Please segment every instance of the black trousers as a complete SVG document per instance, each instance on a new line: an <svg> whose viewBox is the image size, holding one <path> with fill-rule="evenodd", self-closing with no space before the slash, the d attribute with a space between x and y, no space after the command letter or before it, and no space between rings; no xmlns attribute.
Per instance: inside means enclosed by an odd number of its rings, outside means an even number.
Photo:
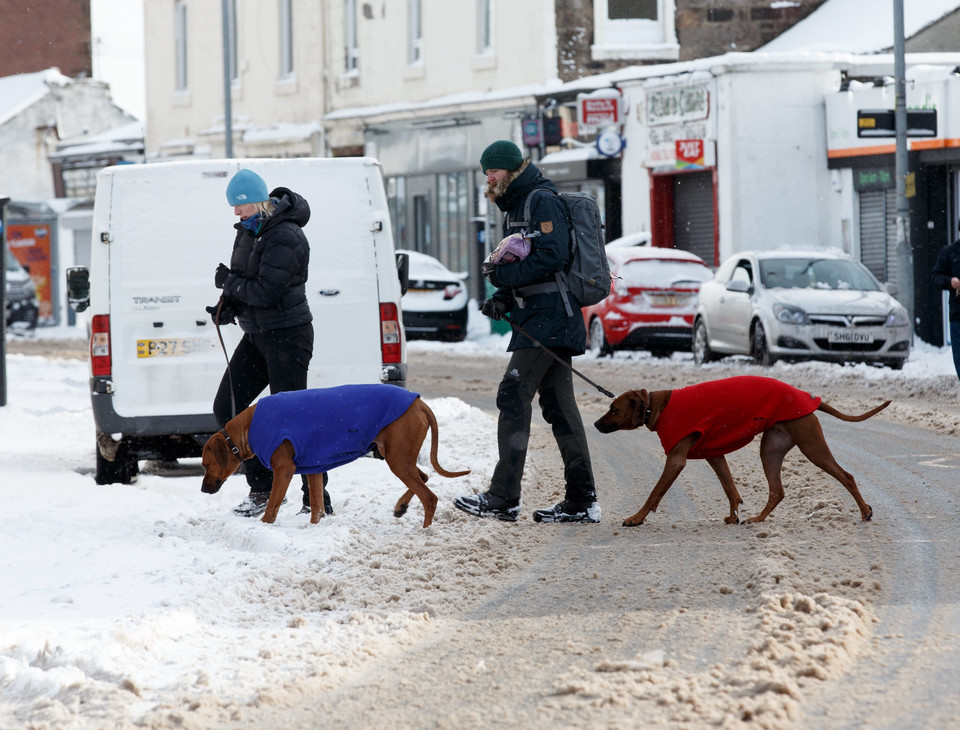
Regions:
<svg viewBox="0 0 960 730"><path fill-rule="evenodd" d="M538 348L521 348L513 352L497 392L499 458L491 480L490 493L513 501L520 498L521 482L530 433L533 397L539 392L539 404L545 421L550 425L564 464L565 498L578 503L596 500L595 484L586 436L573 390L572 371ZM558 351L556 355L569 365L572 356Z"/></svg>
<svg viewBox="0 0 960 730"><path fill-rule="evenodd" d="M313 353L314 333L312 322L294 327L253 334L245 333L229 361L229 374L225 371L213 404L214 415L221 428L234 416L249 406L267 386L271 393L306 389L308 368ZM272 485L272 473L255 457L244 462L244 470L251 493L270 492ZM233 412L230 391L231 375L236 412ZM306 478L303 478L303 491L307 494Z"/></svg>

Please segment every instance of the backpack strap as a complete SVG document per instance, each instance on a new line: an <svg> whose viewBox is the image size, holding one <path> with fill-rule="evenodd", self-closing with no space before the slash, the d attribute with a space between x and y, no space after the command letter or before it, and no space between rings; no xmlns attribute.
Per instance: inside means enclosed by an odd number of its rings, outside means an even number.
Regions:
<svg viewBox="0 0 960 730"><path fill-rule="evenodd" d="M562 299L567 317L573 317L573 310L570 304L568 295L569 289L565 272L555 272L555 282L545 282L521 287L515 290L519 306L523 309L523 298L537 294L558 291ZM559 199L559 195L551 190L543 188L535 188L526 197L522 221L511 221L507 214L507 228L520 228L527 238L540 237L541 231L529 231L531 218L530 211L532 198L539 192L549 193ZM572 226L572 222L564 209L569 235L574 235ZM568 253L572 256L573 252L569 249Z"/></svg>

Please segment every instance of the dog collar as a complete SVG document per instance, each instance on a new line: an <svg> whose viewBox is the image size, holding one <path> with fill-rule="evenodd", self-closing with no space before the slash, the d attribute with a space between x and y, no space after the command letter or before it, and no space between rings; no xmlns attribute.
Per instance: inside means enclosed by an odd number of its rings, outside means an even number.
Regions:
<svg viewBox="0 0 960 730"><path fill-rule="evenodd" d="M220 432L223 436L228 446L234 455L239 456L240 451L239 449L232 440L228 433L224 429L220 429Z"/></svg>
<svg viewBox="0 0 960 730"><path fill-rule="evenodd" d="M648 425L652 416L652 411L648 406L644 411L640 426L642 427Z"/></svg>

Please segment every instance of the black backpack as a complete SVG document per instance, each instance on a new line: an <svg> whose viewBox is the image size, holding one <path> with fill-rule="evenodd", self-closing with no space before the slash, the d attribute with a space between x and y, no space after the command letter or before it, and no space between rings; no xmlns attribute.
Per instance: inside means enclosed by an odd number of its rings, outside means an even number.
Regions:
<svg viewBox="0 0 960 730"><path fill-rule="evenodd" d="M611 278L608 262L605 252L604 229L596 200L591 194L582 192L566 193L554 193L541 187L532 191L526 198L522 221L512 222L508 220L508 227L517 227L526 232L529 226L531 201L538 192L546 192L556 195L565 206L570 237L570 261L562 274L558 272L556 284L537 284L517 289L520 297L552 290L559 290L563 296L568 317L573 315L565 292L571 293L580 307L598 303L610 294ZM539 232L526 234L535 237Z"/></svg>

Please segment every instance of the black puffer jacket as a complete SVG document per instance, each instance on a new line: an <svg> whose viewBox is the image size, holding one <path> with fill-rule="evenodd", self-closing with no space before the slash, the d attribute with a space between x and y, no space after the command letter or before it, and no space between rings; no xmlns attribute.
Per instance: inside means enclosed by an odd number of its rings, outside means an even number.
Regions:
<svg viewBox="0 0 960 730"><path fill-rule="evenodd" d="M496 266L496 277L500 286L492 298L512 304L509 317L542 344L551 349L565 348L573 354L583 354L586 343L586 332L581 311L576 301L569 295L573 316L568 317L559 291L551 291L524 297L522 309L514 296L516 289L530 285L555 281L555 273L563 271L570 258L569 230L565 206L556 196L557 189L553 182L543 176L535 164L529 163L494 202L506 215L503 226L503 236L520 230L508 227L508 221L522 221L526 197L537 188L550 192L537 194L531 204L529 232L540 232L532 240L531 252L524 260ZM536 346L531 341L514 331L507 351Z"/></svg>
<svg viewBox="0 0 960 730"><path fill-rule="evenodd" d="M949 304L949 321L960 321L960 297L951 286L951 281L954 276L960 277L960 239L941 249L931 275L931 282L936 288L950 291Z"/></svg>
<svg viewBox="0 0 960 730"><path fill-rule="evenodd" d="M308 275L309 245L303 230L310 218L309 203L301 196L283 187L271 191L271 198L277 201L274 213L265 220L256 235L238 223L233 226L238 230L230 261L230 271L223 288L227 301L236 313L239 324L244 332L256 333L301 325L313 321L306 296L305 284Z"/></svg>

